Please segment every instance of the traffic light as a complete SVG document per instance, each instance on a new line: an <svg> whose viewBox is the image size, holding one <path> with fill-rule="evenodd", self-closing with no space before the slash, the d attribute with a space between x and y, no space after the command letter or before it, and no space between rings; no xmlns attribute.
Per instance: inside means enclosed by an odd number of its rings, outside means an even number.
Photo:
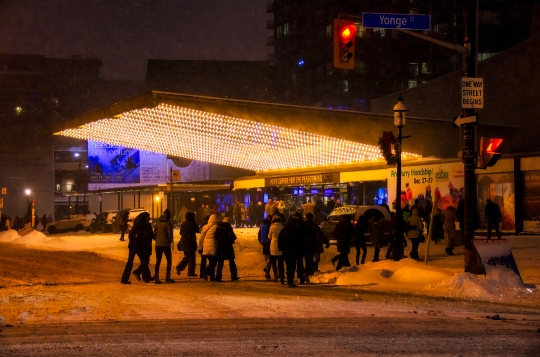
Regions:
<svg viewBox="0 0 540 357"><path fill-rule="evenodd" d="M496 151L504 140L500 138L496 138L482 137L480 139L480 144L479 167L490 167L494 166L502 154L497 152Z"/></svg>
<svg viewBox="0 0 540 357"><path fill-rule="evenodd" d="M350 70L354 69L355 53L355 39L356 27L353 21L340 19L334 19L334 46L333 67L340 69L346 69Z"/></svg>

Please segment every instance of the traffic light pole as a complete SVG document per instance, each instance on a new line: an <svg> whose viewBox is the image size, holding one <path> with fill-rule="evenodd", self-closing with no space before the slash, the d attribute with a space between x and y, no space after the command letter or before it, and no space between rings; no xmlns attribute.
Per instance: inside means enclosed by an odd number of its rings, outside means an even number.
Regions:
<svg viewBox="0 0 540 357"><path fill-rule="evenodd" d="M464 242L465 253L464 255L465 263L465 272L476 273L474 274L483 273L483 269L477 266L477 253L473 245L474 233L475 209L477 205L476 181L475 170L476 166L475 139L475 125L471 124L466 124L461 126L462 142L462 156L464 167ZM469 54L464 56L464 77L476 77L477 35L477 0L465 0L464 23L464 47L470 51ZM462 116L465 117L474 113L474 109L462 109Z"/></svg>

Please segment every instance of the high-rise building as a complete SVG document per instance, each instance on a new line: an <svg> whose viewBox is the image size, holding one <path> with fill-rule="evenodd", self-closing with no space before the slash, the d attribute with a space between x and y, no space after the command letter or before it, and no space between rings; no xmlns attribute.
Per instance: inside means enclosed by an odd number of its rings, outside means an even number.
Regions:
<svg viewBox="0 0 540 357"><path fill-rule="evenodd" d="M267 28L274 30L274 35L267 39L267 45L274 47L274 52L267 57L276 64L281 89L280 100L284 102L338 109L369 111L369 100L416 86L460 68L462 64L461 56L443 47L396 30L364 28L362 22L362 12L420 14L431 14L431 30L421 33L448 42L463 45L463 13L465 0L370 0L276 0L267 4L267 12L274 14L274 19L267 21ZM479 48L479 61L530 38L534 0L513 1L507 0L478 0ZM357 26L354 70L335 69L332 63L333 19L339 17L354 20Z"/></svg>

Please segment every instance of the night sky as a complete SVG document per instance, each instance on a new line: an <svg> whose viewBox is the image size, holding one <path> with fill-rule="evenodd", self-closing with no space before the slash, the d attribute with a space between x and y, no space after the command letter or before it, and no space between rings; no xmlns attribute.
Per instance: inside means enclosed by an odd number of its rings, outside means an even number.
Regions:
<svg viewBox="0 0 540 357"><path fill-rule="evenodd" d="M70 58L77 55L87 58L98 58L102 60L101 77L111 79L144 79L147 59L208 60L266 60L266 54L272 52L272 47L266 47L266 38L272 35L271 30L266 30L266 20L271 19L273 14L266 14L266 5L270 0L0 0L0 53L37 54L55 58Z"/></svg>

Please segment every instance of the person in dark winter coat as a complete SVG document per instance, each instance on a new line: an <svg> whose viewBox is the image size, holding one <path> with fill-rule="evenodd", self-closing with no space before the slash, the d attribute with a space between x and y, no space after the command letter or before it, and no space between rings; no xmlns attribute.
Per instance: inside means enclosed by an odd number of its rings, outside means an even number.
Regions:
<svg viewBox="0 0 540 357"><path fill-rule="evenodd" d="M267 280L271 279L269 274L271 265L271 262L269 258L270 252L270 242L268 238L269 237L270 221L269 219L264 219L262 223L258 232L258 238L259 242L262 246L262 253L264 257L265 265L263 269L265 276Z"/></svg>
<svg viewBox="0 0 540 357"><path fill-rule="evenodd" d="M129 248L128 260L121 279L121 284L130 284L129 278L133 265L135 255L139 256L140 263L139 267L132 273L140 282L142 273L143 281L147 282L151 281L151 275L149 267L149 263L152 250L153 231L150 222L150 214L146 212L142 212L136 219L133 227L129 235L129 239L128 250Z"/></svg>
<svg viewBox="0 0 540 357"><path fill-rule="evenodd" d="M326 216L325 207L323 201L319 198L316 203L315 206L314 215L317 222L320 223L323 221Z"/></svg>
<svg viewBox="0 0 540 357"><path fill-rule="evenodd" d="M354 227L355 229L355 233L354 244L356 251L356 265L363 264L364 265L367 253L367 248L364 235L368 225L368 222L365 216L361 215L357 221ZM362 258L360 261L360 252L362 250Z"/></svg>
<svg viewBox="0 0 540 357"><path fill-rule="evenodd" d="M308 237L306 248L305 260L305 264L306 282L308 282L310 276L314 274L314 258L316 250L317 242L317 231L315 227L319 228L314 221L314 215L310 213L306 213L306 226Z"/></svg>
<svg viewBox="0 0 540 357"><path fill-rule="evenodd" d="M335 206L336 202L334 201L334 197L330 197L330 199L327 203L326 207L326 211L327 215L331 213Z"/></svg>
<svg viewBox="0 0 540 357"><path fill-rule="evenodd" d="M343 266L347 267L351 266L348 256L350 252L351 243L354 238L356 233L352 224L350 215L344 215L341 221L339 221L333 231L332 236L337 242L337 250L339 254L332 258L332 263L337 262L336 270L340 270Z"/></svg>
<svg viewBox="0 0 540 357"><path fill-rule="evenodd" d="M41 223L43 228L42 228L41 232L46 232L46 229L48 222L46 214L43 214L43 215L41 219Z"/></svg>
<svg viewBox="0 0 540 357"><path fill-rule="evenodd" d="M128 228L129 211L127 210L125 211L124 211L121 217L122 222L121 222L120 226L121 232L121 236L119 240L121 241L125 241L125 240L124 236Z"/></svg>
<svg viewBox="0 0 540 357"><path fill-rule="evenodd" d="M184 255L183 259L179 263L176 267L176 271L179 276L186 267L188 267L188 276L196 277L195 271L196 261L197 242L196 235L199 231L199 227L195 220L195 213L190 211L185 214L185 219L180 228L181 239L179 243L179 248L183 251Z"/></svg>
<svg viewBox="0 0 540 357"><path fill-rule="evenodd" d="M307 219L306 222L310 227L312 231L315 235L315 245L313 261L313 272L318 272L319 270L318 265L320 261L320 256L324 251L324 247L329 248L329 241L328 239L317 224L317 223L312 220Z"/></svg>
<svg viewBox="0 0 540 357"><path fill-rule="evenodd" d="M236 239L232 226L229 222L229 218L226 217L218 226L216 230L215 235L217 242L217 249L216 253L217 261L217 268L215 277L215 281L220 282L222 281L222 273L225 259L229 262L231 281L239 280L237 269L235 262L235 254L233 245Z"/></svg>
<svg viewBox="0 0 540 357"><path fill-rule="evenodd" d="M159 277L159 272L162 255L164 254L167 261L165 282L170 283L174 283L174 281L171 277L172 260L173 238L173 227L171 221L171 213L167 208L159 218L154 232L154 236L156 241L155 245L156 259L154 280L156 284L161 284L162 282Z"/></svg>
<svg viewBox="0 0 540 357"><path fill-rule="evenodd" d="M370 237L371 242L375 249L373 262L379 261L380 248L382 248L386 242L384 242L384 235L383 228L380 222L378 217L373 217L373 218L369 225Z"/></svg>
<svg viewBox="0 0 540 357"><path fill-rule="evenodd" d="M299 213L295 213L289 220L279 234L278 243L278 249L284 254L287 267L286 272L288 284L288 287L297 287L294 283L294 275L296 269L300 279L300 284L305 284L305 279L303 262L303 258L306 252L307 240L308 242L307 226Z"/></svg>
<svg viewBox="0 0 540 357"><path fill-rule="evenodd" d="M499 228L499 224L502 215L499 206L491 200L487 198L485 209L485 217L488 224L487 239L491 239L491 232L493 227L497 233L498 239L501 239L501 234Z"/></svg>

